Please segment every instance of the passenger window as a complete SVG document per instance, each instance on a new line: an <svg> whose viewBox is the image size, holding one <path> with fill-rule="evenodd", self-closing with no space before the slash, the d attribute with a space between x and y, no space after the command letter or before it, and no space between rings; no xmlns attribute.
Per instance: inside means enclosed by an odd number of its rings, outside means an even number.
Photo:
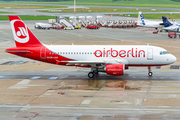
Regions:
<svg viewBox="0 0 180 120"><path fill-rule="evenodd" d="M48 53L51 54L51 53L52 52Z"/></svg>

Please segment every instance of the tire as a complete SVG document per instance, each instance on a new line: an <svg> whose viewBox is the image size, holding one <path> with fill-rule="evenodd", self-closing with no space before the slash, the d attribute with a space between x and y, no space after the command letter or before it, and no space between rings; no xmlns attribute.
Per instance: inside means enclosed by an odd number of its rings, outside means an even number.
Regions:
<svg viewBox="0 0 180 120"><path fill-rule="evenodd" d="M94 73L93 72L89 72L88 75L89 78L94 78Z"/></svg>
<svg viewBox="0 0 180 120"><path fill-rule="evenodd" d="M151 72L149 72L148 75L151 76L154 74Z"/></svg>

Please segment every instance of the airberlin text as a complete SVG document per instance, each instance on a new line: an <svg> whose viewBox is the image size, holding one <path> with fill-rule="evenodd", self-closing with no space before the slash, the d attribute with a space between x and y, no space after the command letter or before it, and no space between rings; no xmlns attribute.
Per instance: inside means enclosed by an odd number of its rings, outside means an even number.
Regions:
<svg viewBox="0 0 180 120"><path fill-rule="evenodd" d="M133 48L129 50L123 50L117 51L119 50L113 50L113 48L112 48L109 50L105 50L105 48L102 50L96 50L94 54L96 57L111 57L109 56L116 58L114 57L118 57L118 56L122 58L127 57L131 57L136 58L141 57L145 57L145 51L143 50L138 50L136 47L135 49Z"/></svg>

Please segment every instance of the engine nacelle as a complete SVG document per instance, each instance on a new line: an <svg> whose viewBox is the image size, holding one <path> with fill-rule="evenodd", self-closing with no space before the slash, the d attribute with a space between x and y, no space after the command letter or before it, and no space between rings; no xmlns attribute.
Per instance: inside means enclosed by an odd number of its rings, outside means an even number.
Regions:
<svg viewBox="0 0 180 120"><path fill-rule="evenodd" d="M107 64L105 69L107 74L117 76L123 75L124 73L125 65L123 64Z"/></svg>

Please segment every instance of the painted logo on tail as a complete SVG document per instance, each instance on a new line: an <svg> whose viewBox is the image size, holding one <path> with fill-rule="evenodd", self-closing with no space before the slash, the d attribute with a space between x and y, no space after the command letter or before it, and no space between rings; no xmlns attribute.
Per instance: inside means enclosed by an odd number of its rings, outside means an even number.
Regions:
<svg viewBox="0 0 180 120"><path fill-rule="evenodd" d="M29 37L28 30L25 24L20 20L12 20L11 23L12 30L15 41L19 42L20 43L25 43L29 41Z"/></svg>
<svg viewBox="0 0 180 120"><path fill-rule="evenodd" d="M145 23L142 13L140 15L142 23L143 23L144 26L145 24Z"/></svg>

